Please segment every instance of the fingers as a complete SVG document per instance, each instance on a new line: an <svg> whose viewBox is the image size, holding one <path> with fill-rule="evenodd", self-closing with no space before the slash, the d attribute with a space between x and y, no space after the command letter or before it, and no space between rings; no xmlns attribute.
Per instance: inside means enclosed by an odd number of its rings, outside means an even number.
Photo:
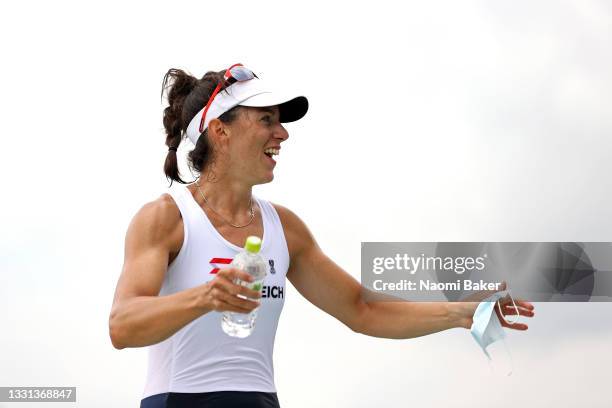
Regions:
<svg viewBox="0 0 612 408"><path fill-rule="evenodd" d="M253 277L247 273L237 268L227 268L218 272L216 279L219 279L219 281L228 292L234 295L240 295L254 299L260 298L261 294L257 291L252 290L245 286L245 283L249 283L253 281Z"/></svg>
<svg viewBox="0 0 612 408"><path fill-rule="evenodd" d="M518 304L516 308L514 306L510 305L505 305L501 307L501 311L505 316L508 315L519 315L529 317L533 317L534 315L534 311L523 307L518 306Z"/></svg>
<svg viewBox="0 0 612 408"><path fill-rule="evenodd" d="M533 310L535 308L534 305L529 302L519 299L514 299L514 304L529 310ZM506 304L511 305L513 304L512 299L510 296L503 297L505 298L500 299L500 303L504 305Z"/></svg>
<svg viewBox="0 0 612 408"><path fill-rule="evenodd" d="M523 331L528 329L528 325L523 323L516 323L508 322L504 317L504 316L510 314L505 312L502 316L502 313L497 305L494 309L497 316L502 326L511 329ZM516 310L514 314L516 315Z"/></svg>
<svg viewBox="0 0 612 408"><path fill-rule="evenodd" d="M253 290L241 284L234 281L230 281L226 279L221 278L215 279L212 283L213 286L224 291L233 296L236 296L253 299L257 299L261 298L261 292Z"/></svg>
<svg viewBox="0 0 612 408"><path fill-rule="evenodd" d="M227 306L228 305L234 308L239 309L239 312L244 313L249 313L254 309L259 306L259 302L252 300L238 297L227 292L220 291L215 294L215 298L220 301Z"/></svg>
<svg viewBox="0 0 612 408"><path fill-rule="evenodd" d="M504 327L515 330L523 331L528 330L528 325L523 323L519 323L509 324L503 321L501 323L503 327Z"/></svg>
<svg viewBox="0 0 612 408"><path fill-rule="evenodd" d="M244 271L236 268L225 268L220 270L217 274L217 278L222 278L228 280L232 282L236 280L241 280L247 282L253 282L253 277Z"/></svg>
<svg viewBox="0 0 612 408"><path fill-rule="evenodd" d="M518 315L529 317L534 317L534 311L535 307L529 302L519 299L515 299L513 303L510 297L505 298L501 299L498 305L501 309L504 315Z"/></svg>
<svg viewBox="0 0 612 408"><path fill-rule="evenodd" d="M249 313L261 304L255 300L261 298L261 292L244 287L244 283L252 282L253 278L247 273L239 269L233 268L227 268L218 272L216 277L208 283L210 302L214 310L219 311L230 311L240 313Z"/></svg>
<svg viewBox="0 0 612 408"><path fill-rule="evenodd" d="M212 309L219 312L223 312L228 311L238 313L247 314L251 312L254 308L245 308L234 305L223 301L219 299L213 300L213 305Z"/></svg>
<svg viewBox="0 0 612 408"><path fill-rule="evenodd" d="M516 306L520 306L530 310L534 310L534 305L529 302L518 299L514 302L518 305Z"/></svg>
<svg viewBox="0 0 612 408"><path fill-rule="evenodd" d="M528 330L528 325L524 323L512 322L507 321L506 316L518 316L532 317L535 315L534 311L535 307L530 303L516 298L513 303L511 298L507 297L499 300L501 301L496 305L495 310L496 313L502 326L510 329L522 331Z"/></svg>
<svg viewBox="0 0 612 408"><path fill-rule="evenodd" d="M232 311L240 313L249 313L261 304L257 301L239 297L228 292L218 285L210 289L210 293L212 308L217 311Z"/></svg>

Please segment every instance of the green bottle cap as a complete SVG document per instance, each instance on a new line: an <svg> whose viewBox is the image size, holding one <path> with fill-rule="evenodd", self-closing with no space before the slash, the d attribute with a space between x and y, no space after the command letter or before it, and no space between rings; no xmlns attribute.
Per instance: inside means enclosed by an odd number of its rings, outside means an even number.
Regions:
<svg viewBox="0 0 612 408"><path fill-rule="evenodd" d="M253 253L257 253L260 251L261 245L262 242L260 238L256 236L249 236L246 240L245 247L246 251Z"/></svg>

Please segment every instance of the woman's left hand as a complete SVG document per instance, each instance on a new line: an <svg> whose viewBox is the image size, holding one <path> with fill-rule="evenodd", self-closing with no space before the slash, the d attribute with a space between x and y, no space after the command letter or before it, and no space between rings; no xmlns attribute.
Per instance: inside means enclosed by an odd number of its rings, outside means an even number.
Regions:
<svg viewBox="0 0 612 408"><path fill-rule="evenodd" d="M514 315L513 316L517 315L528 317L534 317L534 306L529 302L515 298L513 304L511 299L507 296L499 300L495 306L495 312L502 326L508 328L516 330L527 330L529 325L522 323L513 323L507 322L504 316Z"/></svg>
<svg viewBox="0 0 612 408"><path fill-rule="evenodd" d="M516 316L518 311L518 315L526 317L534 317L534 306L529 302L519 299L513 299L516 305L516 309L509 296L505 296L497 301L494 309L499 320L502 326L511 329L524 331L528 329L528 325L524 323L512 323L507 321L503 316ZM493 292L482 292L471 296L479 301L459 302L456 303L460 321L459 326L468 329L472 328L473 318L476 309L482 300L490 296Z"/></svg>

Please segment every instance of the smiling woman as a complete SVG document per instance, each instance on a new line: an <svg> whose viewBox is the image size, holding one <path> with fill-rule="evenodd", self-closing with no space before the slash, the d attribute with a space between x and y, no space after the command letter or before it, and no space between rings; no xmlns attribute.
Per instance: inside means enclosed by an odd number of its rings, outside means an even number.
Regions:
<svg viewBox="0 0 612 408"><path fill-rule="evenodd" d="M179 69L169 69L164 78L162 92L168 91L168 106L164 112L164 125L167 135L166 144L169 148L164 168L167 178L186 184L181 178L179 173L176 152L183 136L187 135L196 148L188 154L189 164L193 171L200 172L206 168L214 175L211 166L215 156L209 136L210 121L217 120L226 125L233 124L238 114L245 113L249 121L241 121L242 125L251 125L255 122L259 122L264 126L272 126L275 122L289 122L297 120L305 114L308 108L308 101L304 96L286 97L273 93L254 73L238 64L224 72L209 71L199 80ZM266 147L266 152L270 158L280 150L280 143ZM286 133L281 125L281 130Z"/></svg>
<svg viewBox="0 0 612 408"><path fill-rule="evenodd" d="M143 206L130 223L126 236L124 265L116 290L109 321L110 338L116 349L149 346L149 366L141 407L279 407L274 381L272 352L278 320L284 304L286 278L309 301L356 332L385 338L412 338L455 327L470 328L476 305L471 303L434 303L364 302L360 283L325 255L304 223L290 210L252 195L252 186L273 181L276 156L289 135L282 124L303 118L309 108L304 96L285 96L271 90L266 83L242 65L237 64L221 72L209 72L199 80L178 69L170 69L163 80L163 91L167 91L169 106L165 109L163 119L169 151L164 166L165 176L179 184L156 200ZM236 283L252 279L245 271L227 266L240 251L247 236L263 237L260 253L270 267L260 292ZM256 327L251 335L243 339L227 336L221 327L220 312L248 313L259 307ZM195 182L185 187L178 170L176 150L185 135L196 146L188 155L189 166L200 175ZM533 316L531 304L517 302L516 313ZM505 326L525 330L525 324Z"/></svg>

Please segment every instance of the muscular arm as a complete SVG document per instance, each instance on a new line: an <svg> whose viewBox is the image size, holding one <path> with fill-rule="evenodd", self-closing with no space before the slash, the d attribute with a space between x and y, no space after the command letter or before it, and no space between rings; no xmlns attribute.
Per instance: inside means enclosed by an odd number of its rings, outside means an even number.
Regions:
<svg viewBox="0 0 612 408"><path fill-rule="evenodd" d="M354 331L371 336L389 338L411 338L421 336L456 327L469 327L471 320L470 304L436 302L432 303L396 302L364 302L361 295L362 288L359 282L337 265L325 255L304 223L292 212L281 206L275 205L282 222L289 249L291 262L287 277L300 293L308 300L316 306L339 320Z"/></svg>
<svg viewBox="0 0 612 408"><path fill-rule="evenodd" d="M167 198L146 204L134 217L128 228L125 243L125 258L122 273L118 282L109 321L110 336L114 346L118 348L147 346L164 340L191 321L207 311L198 305L198 290L193 289L166 296L158 296L166 272L170 254L170 238L176 225L180 224L180 214Z"/></svg>
<svg viewBox="0 0 612 408"><path fill-rule="evenodd" d="M193 320L212 310L222 311L227 310L245 313L257 306L257 302L238 298L237 293L252 298L258 298L261 294L232 283L234 278L249 279L248 275L236 269L230 268L220 272L211 282L168 295L159 296L167 268L172 247L172 239L178 225L181 232L180 212L169 196L163 196L159 200L145 205L136 215L130 224L126 237L124 266L116 290L112 308L109 319L109 332L114 348L121 349L127 347L140 347L158 343L168 338Z"/></svg>

